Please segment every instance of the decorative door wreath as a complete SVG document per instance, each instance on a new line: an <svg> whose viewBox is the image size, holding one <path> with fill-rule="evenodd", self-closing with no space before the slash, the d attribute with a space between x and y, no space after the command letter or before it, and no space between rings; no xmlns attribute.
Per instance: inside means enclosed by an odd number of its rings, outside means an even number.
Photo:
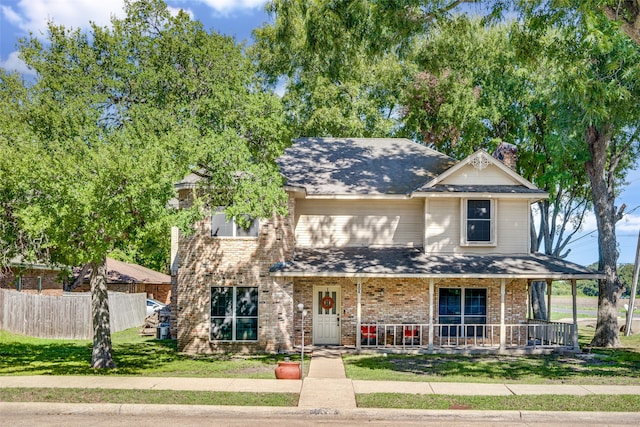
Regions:
<svg viewBox="0 0 640 427"><path fill-rule="evenodd" d="M334 304L334 299L329 296L324 296L321 301L321 305L324 310L329 310L333 308Z"/></svg>

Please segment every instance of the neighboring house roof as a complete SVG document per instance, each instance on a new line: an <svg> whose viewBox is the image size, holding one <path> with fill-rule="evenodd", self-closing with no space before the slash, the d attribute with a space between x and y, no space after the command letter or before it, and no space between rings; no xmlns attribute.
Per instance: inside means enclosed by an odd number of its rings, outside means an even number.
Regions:
<svg viewBox="0 0 640 427"><path fill-rule="evenodd" d="M328 249L296 249L295 259L291 262L279 263L271 267L271 275L278 276L319 277L407 277L430 278L515 278L538 279L597 279L603 277L600 273L577 264L543 255L512 254L508 255L425 254L420 248L332 248Z"/></svg>
<svg viewBox="0 0 640 427"><path fill-rule="evenodd" d="M198 184L202 179L200 176L192 172L186 176L180 181L174 184L174 188L177 190L188 189L193 188L197 188Z"/></svg>
<svg viewBox="0 0 640 427"><path fill-rule="evenodd" d="M450 157L407 139L391 138L300 138L277 160L286 181L287 186L304 188L308 195L375 194L407 195L430 181L454 165L456 161Z"/></svg>
<svg viewBox="0 0 640 427"><path fill-rule="evenodd" d="M171 276L147 268L139 265L127 263L110 258L107 258L107 283L138 283L161 284L171 284ZM81 269L75 268L73 274L78 275ZM90 277L90 273L88 273L83 280L88 281Z"/></svg>

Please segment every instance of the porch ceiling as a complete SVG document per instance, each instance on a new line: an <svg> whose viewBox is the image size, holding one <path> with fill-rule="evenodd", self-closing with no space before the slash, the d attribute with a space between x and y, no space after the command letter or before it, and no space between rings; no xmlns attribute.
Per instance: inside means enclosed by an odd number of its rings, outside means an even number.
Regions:
<svg viewBox="0 0 640 427"><path fill-rule="evenodd" d="M441 255L426 254L419 248L327 248L325 249L296 249L294 260L274 265L270 270L271 276L308 277L407 277L430 278L515 278L538 279L597 279L603 277L601 273L580 265L538 254L486 255L440 254Z"/></svg>

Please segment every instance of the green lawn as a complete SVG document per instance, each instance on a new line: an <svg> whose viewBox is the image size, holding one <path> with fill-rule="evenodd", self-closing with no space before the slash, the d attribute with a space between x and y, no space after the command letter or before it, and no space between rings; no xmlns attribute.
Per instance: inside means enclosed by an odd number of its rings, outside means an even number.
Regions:
<svg viewBox="0 0 640 427"><path fill-rule="evenodd" d="M178 392L171 390L142 390L120 389L26 388L0 388L0 402L51 402L74 403L99 403L144 404L204 405L262 406L282 406L293 407L297 406L299 395L288 393L251 393L195 391L182 390Z"/></svg>
<svg viewBox="0 0 640 427"><path fill-rule="evenodd" d="M347 355L343 358L348 378L360 380L386 380L436 382L514 383L537 384L595 384L640 385L640 334L627 337L620 337L625 348L613 349L593 349L590 354L574 355L534 355L530 356L514 355L419 355L379 354ZM590 341L591 336L580 334L580 342L583 347Z"/></svg>
<svg viewBox="0 0 640 427"><path fill-rule="evenodd" d="M376 394L357 394L357 406L365 408L394 408L444 410L448 409L465 410L508 410L531 411L586 411L609 412L640 412L640 400L637 395L588 395L579 397L562 395L479 396L422 395L383 393Z"/></svg>
<svg viewBox="0 0 640 427"><path fill-rule="evenodd" d="M108 370L95 370L90 368L91 350L91 342L80 340L56 340L27 337L0 331L0 375L102 375L188 377L228 377L251 378L275 378L274 371L278 361L284 360L285 355L262 355L248 356L238 355L190 356L177 353L175 340L156 340L151 337L139 337L137 328L113 334L113 355L117 368ZM305 372L308 372L309 359L305 358ZM299 354L289 356L291 360L299 360Z"/></svg>

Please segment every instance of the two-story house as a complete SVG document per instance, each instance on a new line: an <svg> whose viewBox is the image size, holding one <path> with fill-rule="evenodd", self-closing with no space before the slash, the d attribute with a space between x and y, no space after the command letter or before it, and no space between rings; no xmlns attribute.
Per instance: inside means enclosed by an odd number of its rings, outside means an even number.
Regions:
<svg viewBox="0 0 640 427"><path fill-rule="evenodd" d="M336 345L356 347L420 348L429 351L456 348L508 349L556 346L577 348L577 325L575 309L573 323L534 322L530 320L530 283L534 280L568 280L575 286L576 279L600 278L599 274L585 267L530 252L531 203L549 197L506 164L481 150L461 162L406 139L361 139L303 138L296 141L279 160L288 196L289 216L255 220L249 229L243 229L218 211L196 225L196 233L179 241L176 305L178 349L192 354L229 351L266 352L290 351L301 344L303 323L306 345ZM198 182L190 178L176 185L181 203L187 203Z"/></svg>

